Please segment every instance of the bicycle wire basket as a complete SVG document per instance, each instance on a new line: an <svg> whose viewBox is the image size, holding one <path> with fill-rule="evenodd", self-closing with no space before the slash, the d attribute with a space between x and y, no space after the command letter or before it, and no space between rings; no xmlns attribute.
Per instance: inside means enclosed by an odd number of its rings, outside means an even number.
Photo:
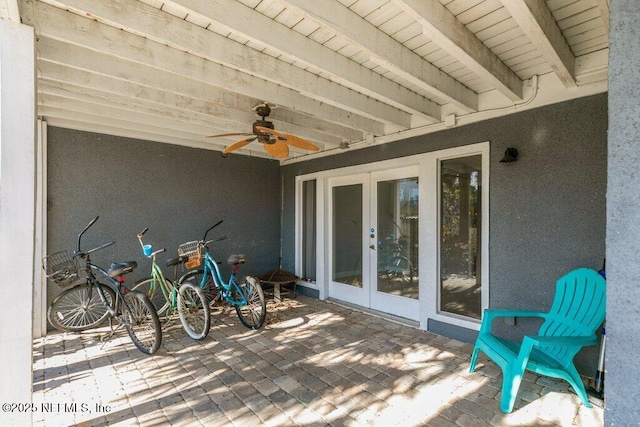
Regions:
<svg viewBox="0 0 640 427"><path fill-rule="evenodd" d="M76 259L71 256L68 251L59 251L43 258L43 266L47 278L62 288L70 286L79 278L78 269L78 265Z"/></svg>
<svg viewBox="0 0 640 427"><path fill-rule="evenodd" d="M178 256L188 256L188 261L184 264L188 269L192 269L200 266L202 261L201 250L201 244L197 241L182 243L178 248Z"/></svg>

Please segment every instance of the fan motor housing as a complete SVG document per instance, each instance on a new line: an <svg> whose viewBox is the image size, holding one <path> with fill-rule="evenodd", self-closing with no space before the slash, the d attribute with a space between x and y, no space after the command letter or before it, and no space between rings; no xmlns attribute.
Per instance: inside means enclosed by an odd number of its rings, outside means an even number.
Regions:
<svg viewBox="0 0 640 427"><path fill-rule="evenodd" d="M272 144L276 142L272 137L272 136L264 132L259 131L256 127L258 126L270 129L274 129L273 123L265 120L257 120L253 125L253 132L257 137L259 142L265 144Z"/></svg>
<svg viewBox="0 0 640 427"><path fill-rule="evenodd" d="M257 134L261 132L256 128L257 126L266 128L270 129L274 129L274 124L271 122L264 120L257 120L253 125L253 134Z"/></svg>

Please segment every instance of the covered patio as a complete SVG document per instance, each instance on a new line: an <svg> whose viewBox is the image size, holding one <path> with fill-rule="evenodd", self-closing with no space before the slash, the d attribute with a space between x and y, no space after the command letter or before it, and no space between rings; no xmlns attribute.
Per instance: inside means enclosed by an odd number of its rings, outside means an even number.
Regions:
<svg viewBox="0 0 640 427"><path fill-rule="evenodd" d="M640 178L640 83L640 6L637 0L161 0L0 0L0 291L0 360L5 368L0 387L0 403L62 404L62 411L47 413L64 423L190 422L188 414L221 414L200 422L245 424L241 417L272 424L342 424L384 421L443 424L633 424L639 419L640 385L640 331L639 326ZM134 235L147 227L154 245L173 253L179 244L199 238L210 225L224 219L215 251L221 257L242 252L250 259L241 273L256 276L278 267L298 276L299 305L273 319L267 329L249 334L224 315L201 346L188 341L178 328L167 329L160 355L149 359L130 352L126 341L100 346L93 331L74 336L56 333L47 322L47 308L62 289L48 284L40 260L54 251L74 249L77 232L96 216L101 218L89 239L96 245L115 240L117 244L95 254L98 265L127 260L141 261L129 280L138 280L150 272ZM496 408L501 375L487 362L474 376L464 373L484 308L549 309L555 280L575 267L601 268L605 258L607 280L606 409L584 410L563 385L529 376L513 414L504 417ZM584 377L595 375L599 349L594 345L576 355L577 368ZM513 317L497 325L500 333L512 338L536 329L534 323ZM27 425L45 420L43 413L0 412L4 425ZM406 327L332 304L327 299L401 317ZM111 408L107 414L63 410L69 399L74 403ZM515 162L501 161L514 148L520 153ZM98 383L107 387L89 399Z"/></svg>
<svg viewBox="0 0 640 427"><path fill-rule="evenodd" d="M33 415L35 426L83 425L162 426L284 425L477 426L489 425L514 426L599 426L603 424L603 408L586 408L565 382L526 373L514 411L506 416L500 410L501 372L496 365L482 357L476 373L468 374L471 345L328 301L300 297L277 304L271 303L266 327L258 331L249 331L239 323L234 313L219 313L210 335L200 344L188 338L177 321L166 328L164 348L154 357L140 357L126 336L108 342L102 350L97 331L75 334L53 334L34 341L34 402L39 411Z"/></svg>

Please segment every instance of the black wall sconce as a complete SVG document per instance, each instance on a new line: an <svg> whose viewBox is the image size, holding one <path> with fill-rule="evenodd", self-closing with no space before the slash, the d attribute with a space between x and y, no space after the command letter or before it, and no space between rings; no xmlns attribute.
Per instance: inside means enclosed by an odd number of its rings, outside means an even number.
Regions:
<svg viewBox="0 0 640 427"><path fill-rule="evenodd" d="M518 160L518 150L515 148L507 148L505 152L504 157L499 161L502 163L507 163L514 162Z"/></svg>

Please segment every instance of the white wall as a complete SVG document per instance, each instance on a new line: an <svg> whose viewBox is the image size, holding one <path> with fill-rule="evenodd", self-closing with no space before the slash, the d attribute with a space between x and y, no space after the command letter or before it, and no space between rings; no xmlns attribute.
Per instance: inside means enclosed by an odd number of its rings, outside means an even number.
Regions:
<svg viewBox="0 0 640 427"><path fill-rule="evenodd" d="M0 232L0 308L0 359L3 368L0 377L0 404L30 403L32 398L32 339L35 196L35 56L33 28L0 18L0 151ZM8 410L4 405L0 411L0 425L14 426L31 425L31 412Z"/></svg>

